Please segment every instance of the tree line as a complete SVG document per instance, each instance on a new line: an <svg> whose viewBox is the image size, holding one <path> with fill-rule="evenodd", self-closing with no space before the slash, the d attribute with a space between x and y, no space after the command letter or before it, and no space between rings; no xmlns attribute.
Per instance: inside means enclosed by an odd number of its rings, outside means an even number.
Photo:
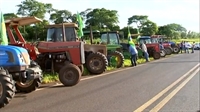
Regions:
<svg viewBox="0 0 200 112"><path fill-rule="evenodd" d="M74 14L68 10L65 9L61 10L55 9L51 3L43 3L36 0L25 0L16 6L18 7L17 13L5 13L4 16L5 20L8 19L17 17L34 16L43 19L43 22L37 24L33 26L20 27L20 31L21 30L24 37L28 40L34 40L38 38L38 37L41 39L45 39L47 30L46 28L44 27L50 23L54 23L56 24L64 22L75 22L76 24L76 14ZM180 24L172 23L162 26L157 26L157 24L149 19L147 15L133 15L127 19L127 23L129 26L130 31L132 34L137 33L137 30L138 29L144 36L145 35L153 35L157 34L160 35L164 35L172 39L176 39L183 38L181 39L192 38L200 38L200 33L189 31L181 25ZM128 27L120 28L118 24L119 23L118 16L118 11L116 10L110 10L103 8L97 8L93 9L89 8L85 10L80 12L80 14L82 18L85 23L85 27L83 30L85 31L89 31L91 25L93 30L106 31L123 31L124 33L124 37L127 38L128 32ZM51 17L47 20L45 19L45 15L47 15L47 13ZM131 27L131 25L135 25L138 27L137 28L136 30L136 28Z"/></svg>

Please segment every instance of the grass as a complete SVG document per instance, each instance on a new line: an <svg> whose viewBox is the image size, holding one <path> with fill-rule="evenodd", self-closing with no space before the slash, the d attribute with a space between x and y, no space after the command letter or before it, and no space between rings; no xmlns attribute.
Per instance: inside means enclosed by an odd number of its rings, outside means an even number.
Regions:
<svg viewBox="0 0 200 112"><path fill-rule="evenodd" d="M171 40L177 43L179 43L183 41L194 42L200 42L200 38L195 38L191 39L175 39Z"/></svg>
<svg viewBox="0 0 200 112"><path fill-rule="evenodd" d="M41 82L45 84L47 83L56 82L54 81L59 81L58 74L56 73L44 73L43 82Z"/></svg>

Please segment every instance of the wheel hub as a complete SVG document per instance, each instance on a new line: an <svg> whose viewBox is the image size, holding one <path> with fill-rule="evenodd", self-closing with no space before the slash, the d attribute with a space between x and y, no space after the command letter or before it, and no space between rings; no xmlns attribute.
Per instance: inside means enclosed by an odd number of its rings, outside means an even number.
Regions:
<svg viewBox="0 0 200 112"><path fill-rule="evenodd" d="M179 50L176 48L174 48L174 52L177 52Z"/></svg>
<svg viewBox="0 0 200 112"><path fill-rule="evenodd" d="M90 67L95 70L98 70L102 68L103 64L101 60L102 59L94 58L90 61Z"/></svg>
<svg viewBox="0 0 200 112"><path fill-rule="evenodd" d="M73 80L74 79L74 75L73 71L67 71L66 73L65 71L64 78L68 80Z"/></svg>
<svg viewBox="0 0 200 112"><path fill-rule="evenodd" d="M2 97L3 91L3 87L1 81L0 83L0 99Z"/></svg>
<svg viewBox="0 0 200 112"><path fill-rule="evenodd" d="M31 84L35 81L34 80L30 80L28 81L27 81L24 83L20 81L21 82L17 81L16 80L16 84L21 87L29 87L31 85L33 85Z"/></svg>
<svg viewBox="0 0 200 112"><path fill-rule="evenodd" d="M97 61L95 61L94 64L94 66L99 66L99 62Z"/></svg>

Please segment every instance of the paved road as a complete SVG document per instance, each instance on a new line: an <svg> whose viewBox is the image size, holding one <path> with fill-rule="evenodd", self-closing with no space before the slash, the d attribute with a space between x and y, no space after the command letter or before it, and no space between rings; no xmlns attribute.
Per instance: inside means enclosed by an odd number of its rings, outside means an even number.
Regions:
<svg viewBox="0 0 200 112"><path fill-rule="evenodd" d="M109 111L118 112L149 111L154 108L161 111L175 111L179 110L186 111L191 111L193 112L198 110L200 106L199 103L200 102L199 95L199 70L195 72L193 71L187 74L185 74L200 62L199 52L195 52L194 54L180 54L169 58L147 63L133 68L118 72L113 73L99 77L83 80L77 85L73 87L68 87L56 86L38 91L33 92L29 94L17 94L10 104L0 110L2 112L111 112ZM178 83L173 85L169 91L164 92L175 81ZM179 82L180 78L185 75L188 75ZM179 87L182 85L184 87ZM177 89L178 87L180 91Z"/></svg>

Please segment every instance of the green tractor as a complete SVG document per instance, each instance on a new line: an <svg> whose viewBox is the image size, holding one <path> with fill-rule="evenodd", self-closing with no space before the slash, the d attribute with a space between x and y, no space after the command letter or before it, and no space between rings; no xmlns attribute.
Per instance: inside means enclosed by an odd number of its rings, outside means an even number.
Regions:
<svg viewBox="0 0 200 112"><path fill-rule="evenodd" d="M107 57L109 61L109 65L112 66L114 66L118 68L122 67L124 63L124 59L122 45L120 45L120 40L118 31L112 31L108 32L102 32L100 33L101 37L100 36L101 40L100 44L106 45L107 47Z"/></svg>

